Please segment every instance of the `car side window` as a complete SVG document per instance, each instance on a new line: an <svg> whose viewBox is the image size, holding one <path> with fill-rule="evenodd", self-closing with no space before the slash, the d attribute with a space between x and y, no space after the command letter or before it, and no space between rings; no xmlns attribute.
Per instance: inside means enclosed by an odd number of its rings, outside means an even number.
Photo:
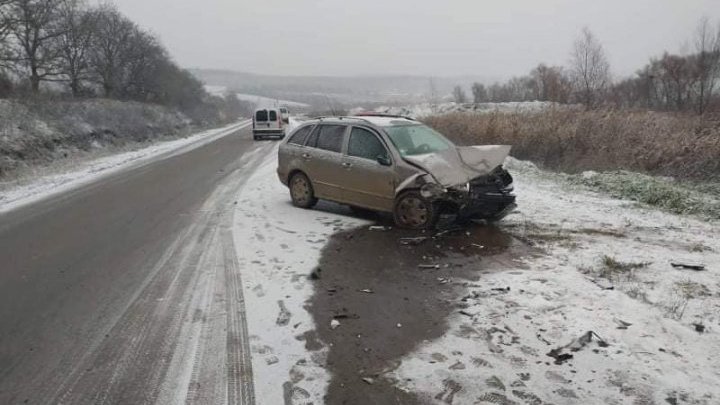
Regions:
<svg viewBox="0 0 720 405"><path fill-rule="evenodd" d="M346 127L343 125L321 125L318 131L316 131L317 137L315 146L320 149L326 150L339 153L342 151L343 137Z"/></svg>
<svg viewBox="0 0 720 405"><path fill-rule="evenodd" d="M269 121L276 121L277 119L277 112L274 110L270 110L269 113Z"/></svg>
<svg viewBox="0 0 720 405"><path fill-rule="evenodd" d="M313 127L312 125L308 125L297 130L288 141L289 144L304 145L307 138L311 131Z"/></svg>
<svg viewBox="0 0 720 405"><path fill-rule="evenodd" d="M352 130L349 141L347 154L350 156L363 158L375 161L379 157L389 158L388 151L375 134L363 128L354 127Z"/></svg>

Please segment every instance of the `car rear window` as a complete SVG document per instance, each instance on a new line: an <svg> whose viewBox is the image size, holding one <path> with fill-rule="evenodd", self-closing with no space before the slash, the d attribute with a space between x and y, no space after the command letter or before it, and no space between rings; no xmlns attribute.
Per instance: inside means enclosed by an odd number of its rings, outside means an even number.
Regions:
<svg viewBox="0 0 720 405"><path fill-rule="evenodd" d="M346 128L344 125L320 125L316 131L314 131L307 145L322 149L339 153L342 149L343 135Z"/></svg>
<svg viewBox="0 0 720 405"><path fill-rule="evenodd" d="M269 121L277 121L277 112L274 110L270 110L269 113Z"/></svg>
<svg viewBox="0 0 720 405"><path fill-rule="evenodd" d="M288 141L288 143L293 144L300 145L304 145L307 138L311 131L313 127L312 125L308 125L297 130L291 137Z"/></svg>
<svg viewBox="0 0 720 405"><path fill-rule="evenodd" d="M350 137L347 155L357 157L373 160L377 160L378 157L383 157L387 158L388 154L386 149L378 137L368 130L361 128L353 128Z"/></svg>
<svg viewBox="0 0 720 405"><path fill-rule="evenodd" d="M256 118L255 116L256 121L267 121L268 119L268 111L266 110L258 110L256 113Z"/></svg>

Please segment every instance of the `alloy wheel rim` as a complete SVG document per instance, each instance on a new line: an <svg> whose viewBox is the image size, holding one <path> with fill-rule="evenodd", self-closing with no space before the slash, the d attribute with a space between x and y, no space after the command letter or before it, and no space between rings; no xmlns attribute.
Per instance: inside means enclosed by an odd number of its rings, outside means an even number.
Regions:
<svg viewBox="0 0 720 405"><path fill-rule="evenodd" d="M294 199L300 204L304 204L308 201L309 197L309 188L304 178L297 176L293 181L292 194Z"/></svg>
<svg viewBox="0 0 720 405"><path fill-rule="evenodd" d="M420 227L426 225L428 218L428 209L426 203L417 197L407 197L400 202L398 212L401 221L405 224L412 227Z"/></svg>

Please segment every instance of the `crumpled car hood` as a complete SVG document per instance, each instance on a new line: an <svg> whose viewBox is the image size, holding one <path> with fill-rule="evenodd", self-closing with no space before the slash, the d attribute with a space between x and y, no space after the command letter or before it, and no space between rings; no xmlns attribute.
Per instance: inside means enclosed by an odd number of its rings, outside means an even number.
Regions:
<svg viewBox="0 0 720 405"><path fill-rule="evenodd" d="M464 184L480 176L488 174L503 163L510 152L512 146L506 145L484 145L478 146L458 147L439 152L405 157L404 159L422 168L431 174L444 188Z"/></svg>

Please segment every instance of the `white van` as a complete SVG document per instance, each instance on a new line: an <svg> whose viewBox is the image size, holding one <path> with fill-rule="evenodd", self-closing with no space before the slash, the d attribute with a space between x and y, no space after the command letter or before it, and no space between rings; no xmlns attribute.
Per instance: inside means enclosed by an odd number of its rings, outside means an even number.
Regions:
<svg viewBox="0 0 720 405"><path fill-rule="evenodd" d="M285 127L282 115L278 109L270 108L265 108L261 109L257 109L253 116L253 139L256 140L272 137L282 139L285 137Z"/></svg>
<svg viewBox="0 0 720 405"><path fill-rule="evenodd" d="M280 106L279 110L282 116L282 119L285 124L289 124L290 113L288 108L284 106Z"/></svg>

